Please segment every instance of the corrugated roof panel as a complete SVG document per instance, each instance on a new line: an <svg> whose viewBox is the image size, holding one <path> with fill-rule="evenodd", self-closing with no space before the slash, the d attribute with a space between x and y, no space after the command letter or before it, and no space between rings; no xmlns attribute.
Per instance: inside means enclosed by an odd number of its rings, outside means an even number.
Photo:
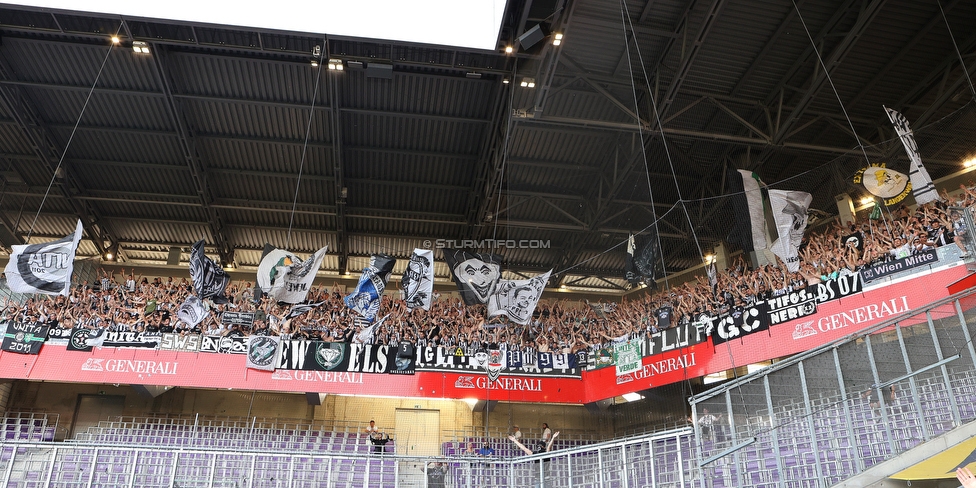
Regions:
<svg viewBox="0 0 976 488"><path fill-rule="evenodd" d="M246 170L283 173L297 176L301 167L303 173L315 175L332 175L332 148L319 145L310 145L305 151L305 162L302 168L302 160L303 144L284 144L268 141L258 141L243 139L197 138L196 145L208 167L238 170Z"/></svg>
<svg viewBox="0 0 976 488"><path fill-rule="evenodd" d="M183 52L178 52L170 57L169 73L174 81L174 89L177 95L197 95L263 101L278 101L303 105L311 105L317 76L321 76L319 83L319 93L316 99L316 106L328 106L327 94L326 71L312 68L308 62L298 62Z"/></svg>
<svg viewBox="0 0 976 488"><path fill-rule="evenodd" d="M309 126L309 109L292 106L276 106L249 104L245 102L218 100L194 100L184 100L188 121L192 130L209 135L224 135L265 138L277 138L295 141L305 141L306 129L309 129L309 142L321 142L328 141L330 137L330 116L326 110L315 110L311 125Z"/></svg>
<svg viewBox="0 0 976 488"><path fill-rule="evenodd" d="M299 253L312 253L324 246L329 246L330 250L336 250L335 234L331 232L316 232L293 230L289 239L287 227L279 229L256 228L243 226L234 226L225 231L228 236L228 240L236 247L248 249L263 249L265 243L269 243L276 247Z"/></svg>
<svg viewBox="0 0 976 488"><path fill-rule="evenodd" d="M144 133L104 130L78 130L68 149L68 158L120 161L132 161L167 164L184 160L178 146L176 137L169 133ZM53 130L57 143L65 144L71 132L70 127L60 126Z"/></svg>
<svg viewBox="0 0 976 488"><path fill-rule="evenodd" d="M127 94L99 92L93 93L86 108L87 91L67 90L45 87L28 87L24 89L43 119L52 125L69 126L64 128L71 129L81 114L82 122L79 128L92 127L114 129L124 133L133 129L173 132L169 114L162 96L148 96L137 94ZM83 106L85 114L80 113Z"/></svg>
<svg viewBox="0 0 976 488"><path fill-rule="evenodd" d="M118 238L123 241L159 243L192 243L200 239L211 240L209 226L204 222L185 221L178 224L147 221L119 220L108 219Z"/></svg>
<svg viewBox="0 0 976 488"><path fill-rule="evenodd" d="M462 118L483 119L487 122L490 112L493 95L496 89L495 82L487 79L479 80L466 78L462 76L439 76L394 72L393 80L368 79L364 71L349 69L338 78L340 85L340 95L343 101L342 108L348 108L396 112L417 115L453 116ZM438 96L417 96L426 93L436 93Z"/></svg>
<svg viewBox="0 0 976 488"><path fill-rule="evenodd" d="M467 158L457 157L447 153L443 155L412 154L407 152L383 151L372 151L368 148L344 148L344 177L348 179L383 180L401 182L405 184L413 183L429 183L442 185L467 186L471 184L477 162L476 158Z"/></svg>
<svg viewBox="0 0 976 488"><path fill-rule="evenodd" d="M610 136L606 133L597 131L588 132L566 131L526 123L516 125L512 132L509 149L509 157L555 162L561 162L599 167L612 157L618 142L615 136Z"/></svg>
<svg viewBox="0 0 976 488"><path fill-rule="evenodd" d="M99 76L99 69L110 48L107 34L105 46L81 43L42 41L9 36L4 36L5 58L18 80L89 88L94 84L98 75L97 87L128 89L143 91L157 91L158 88L151 70L151 59L136 59L131 50L115 46Z"/></svg>
<svg viewBox="0 0 976 488"><path fill-rule="evenodd" d="M454 152L471 155L477 155L481 148L487 124L402 117L371 113L353 113L343 112L342 116L344 144L354 146L373 146L390 149L424 150L440 152ZM359 127L369 127L371 130L355 130Z"/></svg>

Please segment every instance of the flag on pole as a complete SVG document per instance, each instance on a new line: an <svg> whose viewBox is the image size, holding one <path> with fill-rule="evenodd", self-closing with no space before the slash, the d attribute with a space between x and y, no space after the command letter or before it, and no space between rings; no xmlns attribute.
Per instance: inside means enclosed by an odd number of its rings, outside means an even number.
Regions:
<svg viewBox="0 0 976 488"><path fill-rule="evenodd" d="M656 226L651 226L649 234L638 241L634 235L629 235L627 256L625 262L625 279L632 285L643 283L652 288L656 287L656 265L658 253L658 242L656 230Z"/></svg>
<svg viewBox="0 0 976 488"><path fill-rule="evenodd" d="M495 292L488 300L487 307L489 316L496 316L505 315L513 322L524 325L528 323L547 283L552 270L526 280L500 280Z"/></svg>
<svg viewBox="0 0 976 488"><path fill-rule="evenodd" d="M344 301L348 307L371 323L375 319L380 307L383 294L390 275L396 262L394 258L385 254L377 254L372 256L368 267L364 268L358 284L352 293L345 297Z"/></svg>
<svg viewBox="0 0 976 488"><path fill-rule="evenodd" d="M457 249L444 249L443 254L464 302L467 305L485 304L493 294L501 276L502 257L496 254L482 253L472 253Z"/></svg>
<svg viewBox="0 0 976 488"><path fill-rule="evenodd" d="M178 319L192 328L201 322L207 315L207 311L201 299L195 295L189 295L182 305L180 307L177 313Z"/></svg>
<svg viewBox="0 0 976 488"><path fill-rule="evenodd" d="M74 233L58 240L39 244L13 245L5 271L9 288L16 293L36 293L68 296L75 255L83 230L82 223L78 219Z"/></svg>
<svg viewBox="0 0 976 488"><path fill-rule="evenodd" d="M192 246L189 264L189 269L195 292L201 298L216 298L223 297L226 287L229 283L230 279L229 275L218 265L212 260L205 255L204 248L205 241L201 239Z"/></svg>
<svg viewBox="0 0 976 488"><path fill-rule="evenodd" d="M372 344L375 340L376 333L385 321L391 314L386 315L371 325L365 326L353 339L353 343Z"/></svg>
<svg viewBox="0 0 976 488"><path fill-rule="evenodd" d="M433 250L415 249L412 254L402 277L402 284L405 302L408 309L420 308L424 310L429 310L431 305L434 278L433 257Z"/></svg>
<svg viewBox="0 0 976 488"><path fill-rule="evenodd" d="M730 192L732 192L732 207L735 219L730 240L739 242L744 252L750 252L767 248L762 197L761 183L758 176L751 171L739 169L728 178Z"/></svg>
<svg viewBox="0 0 976 488"><path fill-rule="evenodd" d="M327 302L325 301L319 301L321 302L310 303L306 303L296 304L291 307L283 319L287 320L299 316L309 311L319 307Z"/></svg>
<svg viewBox="0 0 976 488"><path fill-rule="evenodd" d="M911 183L916 203L920 205L934 201L939 200L939 196L930 177L921 160L913 133L906 118L900 113L892 109L885 107L886 112L907 152L910 162L909 178Z"/></svg>
<svg viewBox="0 0 976 488"><path fill-rule="evenodd" d="M263 293L277 301L294 304L304 302L309 290L324 257L327 251L327 246L316 251L311 257L304 261L293 253L279 249L273 249L264 255L258 267L257 278L257 283Z"/></svg>
<svg viewBox="0 0 976 488"><path fill-rule="evenodd" d="M769 190L770 205L779 237L773 244L771 249L783 262L790 272L798 272L800 265L798 253L807 223L807 211L812 200L812 195L806 192L798 191Z"/></svg>

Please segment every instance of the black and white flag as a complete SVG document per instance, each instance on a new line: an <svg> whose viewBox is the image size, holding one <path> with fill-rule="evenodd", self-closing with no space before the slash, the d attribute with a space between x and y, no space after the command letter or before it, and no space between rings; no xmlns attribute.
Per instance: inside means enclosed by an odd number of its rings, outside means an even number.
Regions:
<svg viewBox="0 0 976 488"><path fill-rule="evenodd" d="M274 371L279 361L281 341L279 336L249 336L247 348L246 363L247 368L270 371Z"/></svg>
<svg viewBox="0 0 976 488"><path fill-rule="evenodd" d="M738 170L728 176L728 186L732 196L731 201L735 219L730 240L738 242L745 253L767 248L761 185L758 175L749 170Z"/></svg>
<svg viewBox="0 0 976 488"><path fill-rule="evenodd" d="M939 196L930 177L921 160L913 133L906 118L900 113L892 109L885 107L886 112L907 152L910 162L909 177L916 202L919 205L939 200Z"/></svg>
<svg viewBox="0 0 976 488"><path fill-rule="evenodd" d="M62 239L46 243L11 246L12 250L5 272L9 288L16 293L60 295L69 295L75 253L84 230L79 219L74 233Z"/></svg>
<svg viewBox="0 0 976 488"><path fill-rule="evenodd" d="M378 320L373 324L365 326L353 339L354 343L370 344L374 343L376 334L390 314L387 315Z"/></svg>
<svg viewBox="0 0 976 488"><path fill-rule="evenodd" d="M489 316L506 316L513 322L525 325L529 322L551 274L551 270L545 273L526 280L500 280L494 293L489 299L487 306Z"/></svg>
<svg viewBox="0 0 976 488"><path fill-rule="evenodd" d="M433 259L433 250L415 249L412 254L402 277L403 298L409 310L419 308L429 311L432 298L434 276Z"/></svg>
<svg viewBox="0 0 976 488"><path fill-rule="evenodd" d="M464 302L467 305L485 304L494 293L501 276L502 257L500 255L484 253L472 253L457 249L444 249L443 254Z"/></svg>
<svg viewBox="0 0 976 488"><path fill-rule="evenodd" d="M205 241L201 239L192 246L189 264L189 269L195 292L201 298L211 298L222 299L224 296L224 292L230 280L229 275L218 265L212 260L205 255L204 248Z"/></svg>
<svg viewBox="0 0 976 488"><path fill-rule="evenodd" d="M291 307L287 313L284 318L286 320L294 318L314 309L317 308L326 303L326 301L319 301L321 302L310 303L306 303L296 304Z"/></svg>
<svg viewBox="0 0 976 488"><path fill-rule="evenodd" d="M344 298L345 305L371 323L376 318L388 280L396 262L394 258L385 254L371 255L370 265L363 269L360 279L352 293Z"/></svg>
<svg viewBox="0 0 976 488"><path fill-rule="evenodd" d="M305 301L309 290L324 257L327 251L327 247L323 247L306 260L304 261L293 253L279 249L274 249L264 255L258 267L257 280L258 287L271 298L277 301L295 304Z"/></svg>
<svg viewBox="0 0 976 488"><path fill-rule="evenodd" d="M645 236L639 241L632 234L628 240L628 252L625 263L625 277L630 284L635 285L643 283L652 288L656 288L656 265L658 254L656 229L653 225L650 229L650 234Z"/></svg>
<svg viewBox="0 0 976 488"><path fill-rule="evenodd" d="M201 299L195 295L189 295L178 310L177 315L180 321L192 328L198 324L206 317L208 312Z"/></svg>
<svg viewBox="0 0 976 488"><path fill-rule="evenodd" d="M30 354L34 355L39 354L41 348L47 337L50 326L44 323L34 322L8 322L5 332L2 337L2 344L0 344L0 350L24 354Z"/></svg>
<svg viewBox="0 0 976 488"><path fill-rule="evenodd" d="M800 265L798 253L807 223L807 211L812 200L812 195L806 192L797 191L769 190L770 207L777 229L779 237L774 243L771 249L783 262L791 273L799 270Z"/></svg>

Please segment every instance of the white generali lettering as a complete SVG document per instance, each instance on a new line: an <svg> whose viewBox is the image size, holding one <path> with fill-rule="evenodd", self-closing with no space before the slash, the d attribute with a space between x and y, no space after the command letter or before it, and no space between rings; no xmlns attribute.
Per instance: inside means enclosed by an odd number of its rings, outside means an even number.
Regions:
<svg viewBox="0 0 976 488"><path fill-rule="evenodd" d="M689 353L673 358L669 358L655 361L643 366L641 369L633 373L634 379L648 378L656 375L669 373L676 370L685 368L696 365L695 353Z"/></svg>
<svg viewBox="0 0 976 488"><path fill-rule="evenodd" d="M138 360L122 360L108 359L104 365L104 371L127 373L137 373L156 374L173 375L177 374L178 362L162 362Z"/></svg>
<svg viewBox="0 0 976 488"><path fill-rule="evenodd" d="M870 304L843 312L822 317L818 321L818 327L821 332L826 332L864 323L867 322L878 321L884 318L909 311L910 309L906 295L879 303Z"/></svg>
<svg viewBox="0 0 976 488"><path fill-rule="evenodd" d="M323 382L334 383L344 383L363 384L364 373L340 372L331 372L309 371L296 370L291 372L293 379L297 381Z"/></svg>
<svg viewBox="0 0 976 488"><path fill-rule="evenodd" d="M494 390L517 391L533 391L542 392L542 379L513 378L507 377L502 377L491 383L490 389ZM480 375L475 381L476 388L481 389L488 387L488 378Z"/></svg>

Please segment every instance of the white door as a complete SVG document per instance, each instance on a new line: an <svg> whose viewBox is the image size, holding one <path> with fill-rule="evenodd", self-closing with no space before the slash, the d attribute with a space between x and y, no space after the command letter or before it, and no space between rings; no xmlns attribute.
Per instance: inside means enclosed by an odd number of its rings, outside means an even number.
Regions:
<svg viewBox="0 0 976 488"><path fill-rule="evenodd" d="M395 438L396 454L411 456L440 456L440 431L439 422L440 410L397 409L395 413Z"/></svg>

